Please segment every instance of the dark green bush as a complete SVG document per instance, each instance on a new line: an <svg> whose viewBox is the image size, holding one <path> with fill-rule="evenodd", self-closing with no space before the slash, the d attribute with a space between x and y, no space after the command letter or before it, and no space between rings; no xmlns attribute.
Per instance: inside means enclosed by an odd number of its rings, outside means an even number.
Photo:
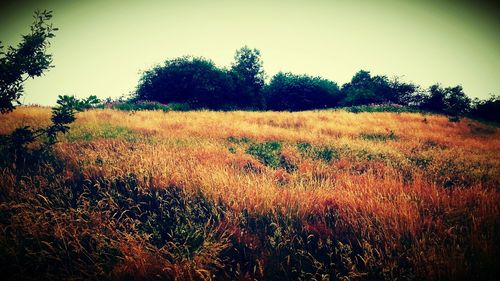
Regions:
<svg viewBox="0 0 500 281"><path fill-rule="evenodd" d="M143 73L135 94L135 100L143 100L159 102L163 104L176 103L188 103L190 108L197 109L203 108L214 109L232 109L237 106L233 103L236 99L232 96L234 92L232 78L228 71L217 68L212 61L199 57L189 57L187 56L165 61L167 62Z"/></svg>
<svg viewBox="0 0 500 281"><path fill-rule="evenodd" d="M279 72L272 79L270 83L265 89L265 93L267 105L267 109L281 111L285 110L290 111L295 111L330 108L338 106L341 97L339 89L336 83L319 77L313 77L305 75L295 75L295 74Z"/></svg>

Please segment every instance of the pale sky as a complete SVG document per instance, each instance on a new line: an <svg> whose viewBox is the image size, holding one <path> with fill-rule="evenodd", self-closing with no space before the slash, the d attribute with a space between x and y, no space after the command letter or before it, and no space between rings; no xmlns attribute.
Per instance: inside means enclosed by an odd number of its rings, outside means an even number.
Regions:
<svg viewBox="0 0 500 281"><path fill-rule="evenodd" d="M55 103L58 94L66 94L84 97L93 94L100 98L115 97L130 93L136 87L141 72L168 59L184 55L203 56L213 60L219 67L230 67L235 50L245 45L261 50L264 67L269 77L280 71L321 76L341 84L348 82L358 69L370 70L374 75L403 76L403 80L416 83L426 87L438 82L445 86L462 85L468 96L486 98L489 93L500 94L500 23L496 5L477 4L473 1L390 0L372 1L351 0L333 1L216 1L97 1L40 1L18 1L0 4L0 39L4 45L16 44L28 29L34 9L48 9L54 12L53 25L59 28L49 50L53 54L55 67L43 76L27 82L24 102L51 105Z"/></svg>

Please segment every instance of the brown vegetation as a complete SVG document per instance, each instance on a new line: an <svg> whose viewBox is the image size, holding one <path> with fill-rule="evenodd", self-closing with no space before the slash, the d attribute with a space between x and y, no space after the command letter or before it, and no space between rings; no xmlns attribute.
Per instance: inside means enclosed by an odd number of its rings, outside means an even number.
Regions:
<svg viewBox="0 0 500 281"><path fill-rule="evenodd" d="M349 113L344 111L274 112L166 112L155 111L127 112L104 109L79 113L69 133L55 148L56 160L45 161L28 173L20 174L13 166L0 170L1 187L0 194L0 245L2 268L16 277L78 279L140 279L207 280L215 279L264 280L408 280L449 280L494 279L499 261L499 233L500 131L467 119L452 123L444 116L409 113ZM23 107L1 117L0 133L7 133L22 124L38 126L49 121L51 111L45 108Z"/></svg>

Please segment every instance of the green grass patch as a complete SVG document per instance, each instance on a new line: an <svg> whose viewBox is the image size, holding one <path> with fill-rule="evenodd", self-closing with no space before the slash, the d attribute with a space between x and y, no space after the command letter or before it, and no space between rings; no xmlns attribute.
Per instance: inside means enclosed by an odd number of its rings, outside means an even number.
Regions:
<svg viewBox="0 0 500 281"><path fill-rule="evenodd" d="M369 112L392 112L399 113L408 112L412 113L421 112L420 110L414 108L392 104L387 104L389 105L361 105L342 108L346 111L354 113Z"/></svg>
<svg viewBox="0 0 500 281"><path fill-rule="evenodd" d="M296 146L298 150L303 157L308 157L313 158L318 160L322 160L328 163L329 162L340 159L340 154L338 150L333 147L327 146L322 146L314 147L309 143L305 142L301 142L296 144Z"/></svg>
<svg viewBox="0 0 500 281"><path fill-rule="evenodd" d="M252 155L265 165L271 167L276 168L280 165L280 161L281 143L274 141L270 141L262 143L251 144L246 151L246 153Z"/></svg>
<svg viewBox="0 0 500 281"><path fill-rule="evenodd" d="M165 112L172 111L186 111L190 110L189 104L183 103L176 103L164 104L156 102L142 101L136 102L128 102L111 104L111 108L119 110L128 111L156 110L160 110Z"/></svg>
<svg viewBox="0 0 500 281"><path fill-rule="evenodd" d="M312 145L309 143L305 142L301 142L296 144L297 149L298 149L302 156L307 156L311 154L312 149Z"/></svg>
<svg viewBox="0 0 500 281"><path fill-rule="evenodd" d="M317 159L322 160L326 162L330 162L333 160L338 160L340 157L339 153L335 148L331 147L325 147L327 146L323 147L319 147L314 149L314 157Z"/></svg>
<svg viewBox="0 0 500 281"><path fill-rule="evenodd" d="M69 133L65 136L67 140L71 142L78 141L91 141L97 139L123 139L130 142L137 140L138 136L132 129L120 126L106 125L101 125L97 130L83 127L72 128Z"/></svg>

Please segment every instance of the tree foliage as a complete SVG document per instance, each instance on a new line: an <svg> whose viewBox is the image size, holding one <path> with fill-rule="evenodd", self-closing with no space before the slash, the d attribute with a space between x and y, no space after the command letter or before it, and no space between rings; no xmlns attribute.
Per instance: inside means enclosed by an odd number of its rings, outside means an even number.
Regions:
<svg viewBox="0 0 500 281"><path fill-rule="evenodd" d="M421 98L420 108L424 110L435 112L449 114L447 115L460 116L466 114L470 109L471 103L471 99L464 94L462 86L449 87L443 88L438 83L429 87L428 92Z"/></svg>
<svg viewBox="0 0 500 281"><path fill-rule="evenodd" d="M1 51L0 64L0 113L4 114L15 109L16 105L21 104L19 100L24 93L24 83L27 79L40 76L52 66L52 56L46 53L49 45L49 39L54 37L55 28L48 22L52 17L52 11L36 11L34 15L35 20L30 29L30 34L24 35L17 48L9 47L5 53ZM29 155L33 155L33 150L29 150L28 145L42 139L42 148L35 151L43 152L57 141L57 134L68 132L70 123L74 122L76 112L94 107L100 102L95 95L81 100L71 96L59 96L57 102L58 106L53 108L51 118L52 124L44 128L33 128L26 126L16 128L10 135L0 135L0 151L3 158L0 164L14 164L18 167L25 165Z"/></svg>
<svg viewBox="0 0 500 281"><path fill-rule="evenodd" d="M34 15L34 21L31 26L29 34L22 36L22 40L16 48L9 46L4 53L4 47L0 44L0 112L5 113L13 110L15 106L20 104L19 100L24 93L23 83L28 79L40 76L51 67L52 56L46 52L50 44L49 40L55 36L54 32L58 30L51 25L48 21L52 18L52 11L36 11Z"/></svg>
<svg viewBox="0 0 500 281"><path fill-rule="evenodd" d="M187 56L165 61L167 62L143 73L136 91L136 99L140 100L155 101L166 104L171 103L188 103L192 108L225 109L229 109L234 108L233 88L231 78L227 71L216 67L212 61L199 57L191 57Z"/></svg>
<svg viewBox="0 0 500 281"><path fill-rule="evenodd" d="M472 109L470 113L472 117L477 118L483 120L495 122L500 124L500 96L491 95L489 99L483 100L477 100L479 99L474 100Z"/></svg>
<svg viewBox="0 0 500 281"><path fill-rule="evenodd" d="M415 102L414 99L418 87L412 84L401 82L397 77L391 80L384 76L371 76L369 71L361 70L353 76L351 81L342 86L342 94L344 98L342 104L346 106L354 106L370 104L395 103L397 104L408 105Z"/></svg>
<svg viewBox="0 0 500 281"><path fill-rule="evenodd" d="M498 97L493 96L490 100L472 102L465 94L461 86L446 87L436 84L426 89L412 83L405 82L399 77L389 78L383 75L372 75L369 71L359 70L348 83L343 84L341 89L335 82L319 77L280 72L273 76L270 82L266 85L262 59L260 51L244 46L236 51L230 70L216 67L212 61L198 57L182 57L170 60L143 73L135 94L134 101L150 101L165 104L179 104L192 109L203 108L219 110L241 109L246 110L259 110L263 109L296 111L340 107L362 108L364 106L379 106L416 111L429 111L458 117L467 115L492 121L498 120L494 112L498 106Z"/></svg>
<svg viewBox="0 0 500 281"><path fill-rule="evenodd" d="M295 74L279 72L272 79L270 83L266 88L265 93L266 91L267 108L273 110L282 110L295 111L315 109L328 108L337 106L341 98L339 89L336 83L319 77L313 77L305 75L295 75Z"/></svg>
<svg viewBox="0 0 500 281"><path fill-rule="evenodd" d="M263 108L265 102L262 90L265 84L265 74L261 57L260 51L256 49L251 49L245 46L236 51L231 69L231 74L233 75L238 105L241 108Z"/></svg>

